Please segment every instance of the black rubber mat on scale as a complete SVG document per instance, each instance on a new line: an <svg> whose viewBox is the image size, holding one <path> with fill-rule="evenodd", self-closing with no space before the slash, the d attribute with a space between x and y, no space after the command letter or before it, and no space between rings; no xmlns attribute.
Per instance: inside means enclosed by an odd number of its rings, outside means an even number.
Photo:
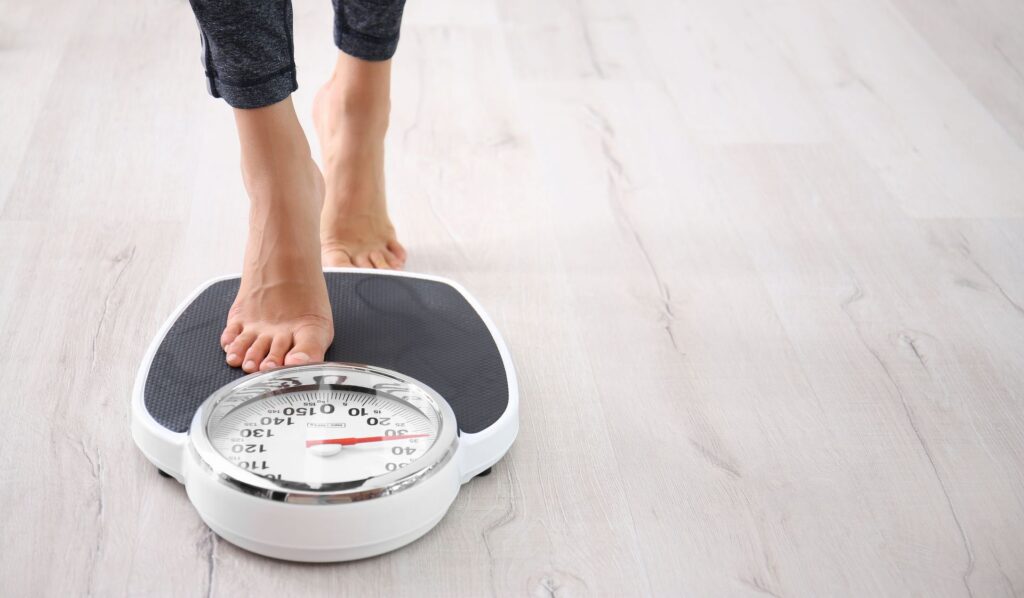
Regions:
<svg viewBox="0 0 1024 598"><path fill-rule="evenodd" d="M406 277L361 273L325 272L336 329L334 341L325 359L389 368L424 382L444 397L452 407L461 431L474 434L492 425L505 410L509 399L507 375L495 341L482 319L459 291L445 283ZM144 389L145 408L159 424L177 433L186 431L197 408L213 391L246 374L227 365L218 340L239 285L238 278L215 283L201 293L183 312L169 330L154 357Z"/></svg>

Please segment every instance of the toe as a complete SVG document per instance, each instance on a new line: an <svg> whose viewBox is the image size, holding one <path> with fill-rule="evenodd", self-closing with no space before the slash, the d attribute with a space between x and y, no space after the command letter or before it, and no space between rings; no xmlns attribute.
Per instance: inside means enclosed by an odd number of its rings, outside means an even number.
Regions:
<svg viewBox="0 0 1024 598"><path fill-rule="evenodd" d="M373 268L373 265L368 255L364 253L356 255L353 261L356 266L363 268Z"/></svg>
<svg viewBox="0 0 1024 598"><path fill-rule="evenodd" d="M236 323L229 323L224 330L220 338L220 345L225 351L231 343L235 340L242 331L242 327L241 323L234 322Z"/></svg>
<svg viewBox="0 0 1024 598"><path fill-rule="evenodd" d="M387 250L397 258L399 262L399 266L404 265L407 258L407 254L405 249L399 241L395 240L390 240L387 245Z"/></svg>
<svg viewBox="0 0 1024 598"><path fill-rule="evenodd" d="M374 268L383 269L391 269L391 266L381 251L372 251L369 255L370 261Z"/></svg>
<svg viewBox="0 0 1024 598"><path fill-rule="evenodd" d="M287 354L284 361L285 365L299 365L323 361L326 348L329 342L326 332L317 326L305 326L295 331L294 338L294 346Z"/></svg>
<svg viewBox="0 0 1024 598"><path fill-rule="evenodd" d="M227 354L226 359L227 363L233 367L238 367L242 365L243 357L257 337L256 333L242 331L226 349Z"/></svg>
<svg viewBox="0 0 1024 598"><path fill-rule="evenodd" d="M322 249L322 261L325 266L336 267L350 267L354 266L351 256L346 250L340 248Z"/></svg>
<svg viewBox="0 0 1024 598"><path fill-rule="evenodd" d="M264 360L271 346L273 337L269 335L262 335L255 340L249 348L245 355L242 366L243 372L252 373L258 370L260 365Z"/></svg>
<svg viewBox="0 0 1024 598"><path fill-rule="evenodd" d="M260 370L266 370L278 367L284 364L285 355L292 345L292 336L287 334L280 334L275 336L269 350L268 354L259 367Z"/></svg>
<svg viewBox="0 0 1024 598"><path fill-rule="evenodd" d="M387 250L383 251L386 262L387 261L391 269L400 270L404 264L398 257L391 252Z"/></svg>

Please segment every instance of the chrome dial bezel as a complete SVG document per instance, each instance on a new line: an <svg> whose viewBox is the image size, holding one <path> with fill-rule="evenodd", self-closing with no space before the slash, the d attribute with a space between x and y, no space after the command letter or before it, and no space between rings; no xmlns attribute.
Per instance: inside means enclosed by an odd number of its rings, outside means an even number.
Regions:
<svg viewBox="0 0 1024 598"><path fill-rule="evenodd" d="M248 375L218 389L197 410L189 430L189 453L205 473L238 491L261 499L300 504L331 504L360 501L383 497L412 487L448 463L455 454L458 444L458 434L454 413L446 401L428 386L412 378L388 369L360 364L328 362L299 366L290 366ZM436 415L438 427L434 442L426 452L402 469L357 481L332 484L314 488L305 484L272 479L258 475L231 462L213 446L208 433L214 416L222 417L241 406L295 387L313 385L328 385L340 379L346 385L364 388L366 392L387 395L389 399L399 400L418 410Z"/></svg>

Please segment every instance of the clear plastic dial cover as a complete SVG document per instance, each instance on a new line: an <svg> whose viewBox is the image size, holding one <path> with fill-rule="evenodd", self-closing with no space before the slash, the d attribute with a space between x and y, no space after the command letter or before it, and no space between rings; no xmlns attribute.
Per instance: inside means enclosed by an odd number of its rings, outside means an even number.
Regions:
<svg viewBox="0 0 1024 598"><path fill-rule="evenodd" d="M393 486L409 482L445 457L455 442L454 417L446 403L429 388L396 372L368 366L329 363L279 369L246 377L216 392L199 411L193 424L193 445L209 467L231 478L264 488L312 492L334 492Z"/></svg>

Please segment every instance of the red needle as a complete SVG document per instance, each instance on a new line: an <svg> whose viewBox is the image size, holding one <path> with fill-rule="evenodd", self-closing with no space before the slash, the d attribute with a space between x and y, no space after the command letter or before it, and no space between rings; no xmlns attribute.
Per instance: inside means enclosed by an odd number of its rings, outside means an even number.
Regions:
<svg viewBox="0 0 1024 598"><path fill-rule="evenodd" d="M307 448L318 445L336 445L347 446L364 443L418 438L430 436L428 434L405 434L407 435L384 436L351 437L327 439L307 440L306 445Z"/></svg>

